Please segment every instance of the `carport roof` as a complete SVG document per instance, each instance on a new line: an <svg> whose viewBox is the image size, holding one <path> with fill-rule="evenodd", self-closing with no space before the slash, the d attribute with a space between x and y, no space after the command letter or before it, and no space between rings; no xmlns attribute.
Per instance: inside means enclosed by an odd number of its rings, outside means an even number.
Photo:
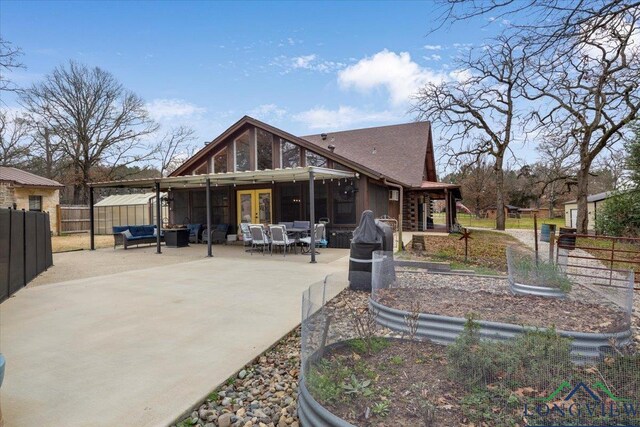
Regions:
<svg viewBox="0 0 640 427"><path fill-rule="evenodd" d="M162 190L174 188L195 188L204 186L208 178L212 185L249 185L257 183L290 182L309 180L310 172L314 173L314 179L334 179L351 178L357 175L352 172L312 166L303 167L267 170L188 175L169 177L97 182L88 184L95 188L153 188L157 182Z"/></svg>

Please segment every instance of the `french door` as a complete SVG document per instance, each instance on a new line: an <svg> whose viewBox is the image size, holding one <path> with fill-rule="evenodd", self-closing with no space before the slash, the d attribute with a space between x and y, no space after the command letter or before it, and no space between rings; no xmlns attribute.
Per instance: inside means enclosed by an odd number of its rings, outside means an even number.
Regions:
<svg viewBox="0 0 640 427"><path fill-rule="evenodd" d="M272 194L271 189L258 189L256 190L241 190L237 191L237 209L239 222L268 224L272 222Z"/></svg>

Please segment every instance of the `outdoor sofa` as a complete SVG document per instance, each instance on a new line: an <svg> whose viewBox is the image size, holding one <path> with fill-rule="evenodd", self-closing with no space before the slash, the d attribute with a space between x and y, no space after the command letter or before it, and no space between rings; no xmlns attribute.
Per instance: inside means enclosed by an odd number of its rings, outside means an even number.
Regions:
<svg viewBox="0 0 640 427"><path fill-rule="evenodd" d="M114 249L121 244L125 250L130 246L144 244L152 244L157 242L156 227L155 225L129 225L125 226L113 226L114 245ZM161 231L161 241L164 241L164 237Z"/></svg>
<svg viewBox="0 0 640 427"><path fill-rule="evenodd" d="M207 228L205 227L202 234L202 242L204 243L208 242L208 236L211 235L212 240L212 244L217 243L225 243L226 245L227 240L227 236L229 228L229 224L218 224L212 226L212 232L210 233L207 232Z"/></svg>

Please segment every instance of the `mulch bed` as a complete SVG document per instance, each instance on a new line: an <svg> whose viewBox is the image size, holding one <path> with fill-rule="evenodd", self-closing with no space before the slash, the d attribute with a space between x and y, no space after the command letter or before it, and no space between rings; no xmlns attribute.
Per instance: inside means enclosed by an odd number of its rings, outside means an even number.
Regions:
<svg viewBox="0 0 640 427"><path fill-rule="evenodd" d="M619 332L629 328L626 314L607 305L582 302L568 299L563 300L536 296L518 296L505 293L488 292L484 290L473 292L443 287L426 289L418 287L399 287L379 290L376 298L383 305L402 310L411 311L415 304L419 302L419 311L423 313L463 318L472 313L478 320L492 321L544 328L553 326L557 329L571 331L601 333Z"/></svg>
<svg viewBox="0 0 640 427"><path fill-rule="evenodd" d="M467 393L462 387L449 379L447 375L446 347L427 342L412 342L401 340L393 340L391 345L383 351L372 354L357 354L348 346L340 347L324 357L332 365L355 371L361 370L363 365L367 366L369 378L373 378L371 386L373 393L370 397L357 396L335 402L321 402L322 405L339 417L357 426L394 427L411 427L427 425L440 426L468 425L461 409L460 400ZM388 415L380 416L371 412L372 402L390 400Z"/></svg>

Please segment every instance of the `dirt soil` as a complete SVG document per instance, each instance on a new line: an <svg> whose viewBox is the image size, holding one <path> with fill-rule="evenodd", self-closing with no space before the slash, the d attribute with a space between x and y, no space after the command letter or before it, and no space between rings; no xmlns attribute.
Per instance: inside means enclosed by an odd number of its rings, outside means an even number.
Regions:
<svg viewBox="0 0 640 427"><path fill-rule="evenodd" d="M324 406L336 415L357 426L394 427L412 427L425 425L442 426L465 425L465 420L459 402L466 393L462 387L449 379L447 373L446 348L429 342L412 342L396 340L383 351L369 355L365 354L359 356L349 347L339 348L326 357L331 364L336 363L351 370L356 370L363 364L371 368L372 385L378 394L382 394L385 389L391 392L388 416L381 417L371 413L369 419L365 418L366 408L371 406L371 398L360 396L349 399L348 403L340 401L331 403L323 402Z"/></svg>
<svg viewBox="0 0 640 427"><path fill-rule="evenodd" d="M442 287L429 289L400 287L380 290L377 296L379 302L387 306L411 312L412 305L419 301L421 313L460 317L473 313L477 319L546 328L553 326L560 330L601 333L622 331L629 327L625 313L607 306L566 299L565 300L533 296L522 296L484 291L472 292Z"/></svg>

